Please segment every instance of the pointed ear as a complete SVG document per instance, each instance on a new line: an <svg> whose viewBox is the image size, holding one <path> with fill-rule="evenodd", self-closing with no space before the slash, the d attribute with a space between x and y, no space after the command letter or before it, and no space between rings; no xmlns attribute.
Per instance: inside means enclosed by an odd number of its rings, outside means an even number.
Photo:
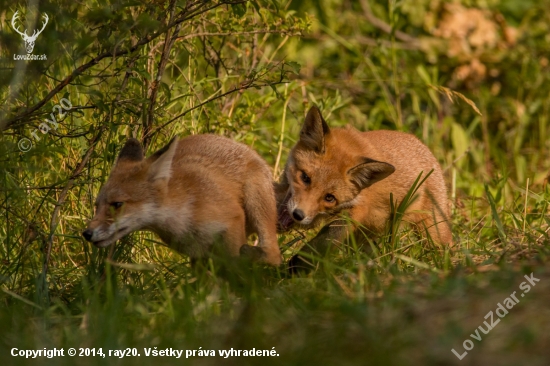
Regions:
<svg viewBox="0 0 550 366"><path fill-rule="evenodd" d="M171 146L177 138L178 137L173 137L166 145L154 153L153 155L149 156L147 160L151 162L153 162L155 161L161 156L168 151Z"/></svg>
<svg viewBox="0 0 550 366"><path fill-rule="evenodd" d="M349 175L351 181L361 190L368 187L392 174L395 170L394 166L390 164L370 159L371 158L362 158L363 162L348 170L347 174Z"/></svg>
<svg viewBox="0 0 550 366"><path fill-rule="evenodd" d="M149 157L148 160L151 164L149 168L149 179L153 180L164 179L169 179L172 174L172 162L176 152L178 143L177 138L173 138L168 144Z"/></svg>
<svg viewBox="0 0 550 366"><path fill-rule="evenodd" d="M300 140L306 147L319 153L324 153L325 149L325 136L331 131L323 118L319 109L315 106L312 106L308 112L303 126L300 133Z"/></svg>
<svg viewBox="0 0 550 366"><path fill-rule="evenodd" d="M141 162L144 158L144 154L143 149L139 141L135 138L131 138L126 142L118 156L117 163L122 161L133 162Z"/></svg>

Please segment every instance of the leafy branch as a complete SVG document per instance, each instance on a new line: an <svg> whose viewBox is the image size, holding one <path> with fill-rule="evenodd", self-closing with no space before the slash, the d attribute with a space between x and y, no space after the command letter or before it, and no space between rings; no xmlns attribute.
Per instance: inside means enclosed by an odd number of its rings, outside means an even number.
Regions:
<svg viewBox="0 0 550 366"><path fill-rule="evenodd" d="M125 55L132 54L170 30L175 27L198 16L222 5L231 5L245 3L248 0L241 0L233 1L227 0L215 1L212 5L210 1L197 0L187 4L187 6L171 21L155 33L148 34L140 39L132 46L126 49L118 50L116 45L109 51L104 52L98 55L91 60L74 69L72 73L66 77L60 82L41 100L22 112L10 118L0 120L0 131L3 131L14 126L18 122L32 117L33 113L37 111L68 85L77 77L87 70L98 64L102 59L111 58L115 59Z"/></svg>

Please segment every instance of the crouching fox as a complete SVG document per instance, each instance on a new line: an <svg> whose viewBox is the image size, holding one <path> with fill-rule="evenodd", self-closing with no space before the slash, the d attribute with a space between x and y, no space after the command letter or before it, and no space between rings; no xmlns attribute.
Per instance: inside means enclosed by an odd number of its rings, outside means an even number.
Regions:
<svg viewBox="0 0 550 366"><path fill-rule="evenodd" d="M119 154L110 176L97 197L95 215L82 235L88 241L99 247L107 247L131 232L145 230L154 232L170 247L179 252L190 256L193 261L206 256L218 240L224 243L224 250L232 256L238 256L245 253L266 264L279 265L282 259L277 241L276 231L277 213L270 169L257 153L247 146L219 136L211 135L195 135L180 140L174 139L162 149L145 159L141 144L135 139L128 140ZM246 245L248 234L258 233L259 245L255 247Z"/></svg>
<svg viewBox="0 0 550 366"><path fill-rule="evenodd" d="M361 132L350 126L343 128L330 129L316 106L308 112L297 143L291 151L281 181L275 184L278 207L279 230L284 231L295 225L308 228L323 222L329 222L343 212L347 212L352 221L361 225L361 229L376 237L383 232L390 214L390 192L395 200L401 202L421 172L424 177L433 169L432 173L419 189L416 198L406 211L403 220L416 225L421 232L425 228L435 242L441 244L451 244L452 238L449 221L449 211L446 187L440 166L430 150L413 135L394 131L382 131ZM323 255L332 243L342 240L347 233L347 229L342 220L337 220L324 227L302 252L316 251ZM302 257L296 256L290 262L291 267L304 265Z"/></svg>

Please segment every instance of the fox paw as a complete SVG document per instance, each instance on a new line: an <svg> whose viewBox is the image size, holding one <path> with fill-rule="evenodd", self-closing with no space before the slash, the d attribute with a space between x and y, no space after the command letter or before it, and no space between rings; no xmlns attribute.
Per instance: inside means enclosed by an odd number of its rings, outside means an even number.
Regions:
<svg viewBox="0 0 550 366"><path fill-rule="evenodd" d="M279 266L282 262L282 258L279 252L275 254L270 256L265 252L263 248L255 246L243 245L240 249L240 257L244 258L254 262L258 262L266 264L273 266Z"/></svg>
<svg viewBox="0 0 550 366"><path fill-rule="evenodd" d="M254 246L247 245L243 245L240 249L240 256L250 260L253 261L261 261L261 260L264 255L264 253L262 249L258 247Z"/></svg>
<svg viewBox="0 0 550 366"><path fill-rule="evenodd" d="M288 270L291 275L295 275L301 273L307 273L311 271L315 268L315 265L305 258L301 256L298 254L296 254L289 260L288 265Z"/></svg>

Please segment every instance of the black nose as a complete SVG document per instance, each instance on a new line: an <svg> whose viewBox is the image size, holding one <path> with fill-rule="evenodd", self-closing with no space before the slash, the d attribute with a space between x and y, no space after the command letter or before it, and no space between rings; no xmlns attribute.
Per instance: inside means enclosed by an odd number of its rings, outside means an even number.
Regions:
<svg viewBox="0 0 550 366"><path fill-rule="evenodd" d="M89 229L86 229L86 230L82 232L82 235L87 241L91 241L93 235L93 231Z"/></svg>
<svg viewBox="0 0 550 366"><path fill-rule="evenodd" d="M302 210L297 209L295 210L294 210L292 214L293 218L297 221L301 221L303 220L305 216Z"/></svg>

